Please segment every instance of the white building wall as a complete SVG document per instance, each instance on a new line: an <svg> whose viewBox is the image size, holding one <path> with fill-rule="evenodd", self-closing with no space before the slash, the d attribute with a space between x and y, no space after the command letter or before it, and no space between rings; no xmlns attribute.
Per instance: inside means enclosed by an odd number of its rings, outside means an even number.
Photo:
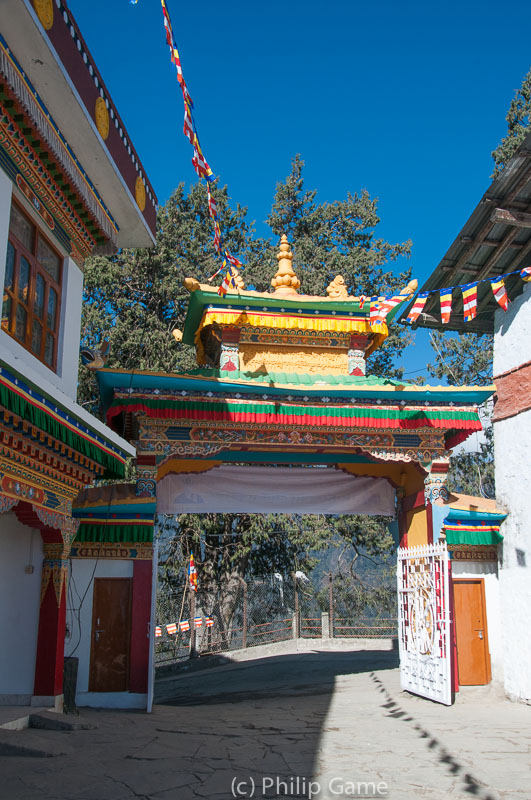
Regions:
<svg viewBox="0 0 531 800"><path fill-rule="evenodd" d="M494 352L493 361L493 375L496 376L521 365L531 360L531 282L525 282L522 295L509 304L507 313L500 308L495 314Z"/></svg>
<svg viewBox="0 0 531 800"><path fill-rule="evenodd" d="M491 664L492 680L502 682L504 675L504 659L498 574L498 565L494 563L452 561L452 578L470 578L475 579L482 578L484 583L488 639Z"/></svg>
<svg viewBox="0 0 531 800"><path fill-rule="evenodd" d="M3 330L0 330L0 346L11 354L13 360L11 365L30 378L42 377L75 401L77 393L78 362L80 339L83 276L81 270L60 246L54 236L47 236L64 257L58 344L57 373L50 369ZM18 189L0 168L0 289L4 286L7 245L12 196L15 195L27 214L43 232L47 232L42 220Z"/></svg>
<svg viewBox="0 0 531 800"><path fill-rule="evenodd" d="M76 401L77 394L82 305L83 281L83 274L72 258L65 259L63 270L62 304L59 330L57 372L56 379L60 380L58 387L70 397Z"/></svg>
<svg viewBox="0 0 531 800"><path fill-rule="evenodd" d="M71 563L66 619L67 631L65 646L65 656L71 655L79 659L76 696L76 704L80 706L89 706L123 708L145 708L147 696L143 694L132 694L128 692L110 692L100 693L88 692L91 643L93 594L94 578L133 578L133 560L123 560L111 559L101 560L72 558ZM79 603L84 596L83 605Z"/></svg>
<svg viewBox="0 0 531 800"><path fill-rule="evenodd" d="M497 502L508 510L509 514L501 529L504 539L502 560L499 573L501 609L503 629L505 688L508 695L515 700L531 701L531 490L531 411L525 411L513 417L494 423L495 469ZM531 361L531 282L526 282L521 296L509 304L508 312L498 311L495 317L494 356L493 375L498 375Z"/></svg>
<svg viewBox="0 0 531 800"><path fill-rule="evenodd" d="M40 597L43 548L41 534L20 523L12 512L0 515L0 610L0 705L10 705L29 704L33 693L40 605ZM33 566L33 572L24 570Z"/></svg>
<svg viewBox="0 0 531 800"><path fill-rule="evenodd" d="M508 516L500 529L504 537L502 562L499 574L505 657L505 688L510 698L531 701L531 490L531 410L515 416L495 423L494 428L497 502L509 510Z"/></svg>

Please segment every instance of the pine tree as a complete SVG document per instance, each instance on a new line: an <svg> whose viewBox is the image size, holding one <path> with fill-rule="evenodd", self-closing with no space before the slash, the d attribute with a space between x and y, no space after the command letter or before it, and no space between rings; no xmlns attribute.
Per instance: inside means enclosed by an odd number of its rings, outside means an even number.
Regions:
<svg viewBox="0 0 531 800"><path fill-rule="evenodd" d="M304 161L297 154L292 162L291 171L283 183L277 183L272 210L266 220L276 238L286 232L293 249L296 272L301 282L301 292L309 294L324 294L329 283L338 274L343 276L350 294L367 296L384 294L389 295L402 289L412 277L408 268L397 274L389 268L388 263L410 255L412 244L411 239L395 245L375 236L375 229L380 221L377 211L377 200L370 197L367 191L348 195L346 200L318 204L316 190L307 190L304 185L303 173ZM410 332L392 325L387 341L368 360L368 373L388 377L401 377L404 370L396 365L396 355L411 342Z"/></svg>
<svg viewBox="0 0 531 800"><path fill-rule="evenodd" d="M492 335L460 334L447 334L436 331L430 335L436 355L435 363L426 365L430 374L453 385L484 385L492 383L492 359L493 339ZM494 456L492 426L488 420L488 414L484 414L484 426L486 441L480 443L478 452L459 451L452 456L448 477L448 487L450 491L491 498L495 498L494 463Z"/></svg>
<svg viewBox="0 0 531 800"><path fill-rule="evenodd" d="M512 100L506 116L508 127L507 133L498 146L492 153L495 164L495 168L491 177L495 178L504 168L529 131L531 123L531 68L524 78L521 86Z"/></svg>
<svg viewBox="0 0 531 800"><path fill-rule="evenodd" d="M151 249L123 249L116 256L91 258L85 262L82 345L93 348L106 339L110 344L110 352L106 366L118 368L169 372L197 368L193 347L176 343L171 334L175 328L182 329L190 296L182 282L185 276L194 276L204 283L219 268L220 262L212 245L212 230L208 212L206 189L202 184L193 184L188 193L181 183L157 214L157 245ZM247 209L237 205L236 211L231 211L227 189L216 187L215 192L221 228L226 247L248 265L248 273L261 268L268 252L269 243L255 235L253 224L246 221ZM78 396L81 403L97 414L99 404L94 374L81 368Z"/></svg>

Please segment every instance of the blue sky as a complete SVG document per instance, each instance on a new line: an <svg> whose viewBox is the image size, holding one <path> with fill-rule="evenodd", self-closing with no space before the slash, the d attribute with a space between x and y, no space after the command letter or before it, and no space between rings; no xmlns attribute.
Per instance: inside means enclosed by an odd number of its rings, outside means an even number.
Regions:
<svg viewBox="0 0 531 800"><path fill-rule="evenodd" d="M228 186L232 200L247 207L259 234L270 235L263 222L270 208L276 182L288 175L291 157L299 151L306 163L306 185L318 190L318 200L333 201L364 188L379 199L381 222L376 233L392 242L413 239L412 270L420 285L439 261L488 186L492 167L491 153L507 129L504 115L530 64L531 3L514 1L508 10L491 0L442 3L340 0L270 0L266 3L167 0L188 86L195 103L195 117L203 149L212 168ZM166 44L159 0L139 0L135 6L124 0L68 0L162 204L180 181L194 182L190 145L182 134L182 101ZM407 371L421 370L432 355L423 332L406 355Z"/></svg>

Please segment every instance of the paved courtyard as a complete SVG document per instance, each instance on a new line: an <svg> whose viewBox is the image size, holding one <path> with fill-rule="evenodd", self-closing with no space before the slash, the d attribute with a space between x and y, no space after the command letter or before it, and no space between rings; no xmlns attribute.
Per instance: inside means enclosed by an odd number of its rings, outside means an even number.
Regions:
<svg viewBox="0 0 531 800"><path fill-rule="evenodd" d="M94 727L85 730L59 731L29 729L21 732L0 731L0 797L4 800L125 800L183 800L207 798L223 800L233 797L303 798L388 797L396 800L454 798L531 798L531 708L506 701L491 687L463 691L450 709L401 692L395 652L340 650L293 652L186 674L157 688L167 702L157 704L151 716L138 712L83 710L77 721Z"/></svg>

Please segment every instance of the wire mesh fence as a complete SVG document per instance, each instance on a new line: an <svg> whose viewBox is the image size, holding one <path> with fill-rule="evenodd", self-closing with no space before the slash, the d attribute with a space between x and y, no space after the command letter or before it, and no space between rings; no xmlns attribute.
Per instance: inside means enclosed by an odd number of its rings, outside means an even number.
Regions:
<svg viewBox="0 0 531 800"><path fill-rule="evenodd" d="M361 616L353 601L349 606L345 582L339 586L331 580L323 589L293 577L287 578L277 575L246 582L237 578L231 584L208 591L191 592L187 586L173 587L161 582L157 595L156 618L155 663L159 665L179 662L192 656L219 653L299 638L321 638L340 637L375 638L396 636L397 618L378 614Z"/></svg>

